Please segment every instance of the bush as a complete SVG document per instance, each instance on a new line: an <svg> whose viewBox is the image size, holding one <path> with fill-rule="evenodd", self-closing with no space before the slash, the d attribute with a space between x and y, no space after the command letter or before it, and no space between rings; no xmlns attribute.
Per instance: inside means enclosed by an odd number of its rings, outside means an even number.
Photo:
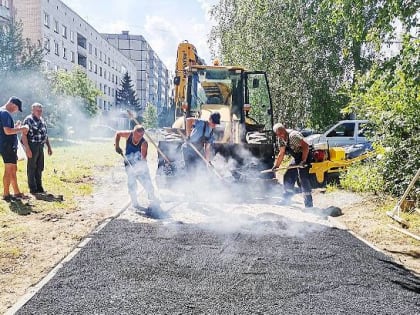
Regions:
<svg viewBox="0 0 420 315"><path fill-rule="evenodd" d="M358 163L348 168L347 172L343 172L340 176L340 185L345 189L357 192L370 192L379 193L384 191L384 181L377 163L375 161L371 161L367 163Z"/></svg>

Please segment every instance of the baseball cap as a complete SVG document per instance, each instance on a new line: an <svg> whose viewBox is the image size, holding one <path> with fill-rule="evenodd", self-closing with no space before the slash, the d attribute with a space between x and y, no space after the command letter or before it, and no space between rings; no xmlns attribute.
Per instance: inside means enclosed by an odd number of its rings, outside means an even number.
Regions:
<svg viewBox="0 0 420 315"><path fill-rule="evenodd" d="M12 96L9 100L9 102L15 104L17 106L18 106L19 111L22 112L22 103L20 99L16 97Z"/></svg>
<svg viewBox="0 0 420 315"><path fill-rule="evenodd" d="M220 113L216 112L215 112L211 114L210 117L213 123L217 125L220 124Z"/></svg>

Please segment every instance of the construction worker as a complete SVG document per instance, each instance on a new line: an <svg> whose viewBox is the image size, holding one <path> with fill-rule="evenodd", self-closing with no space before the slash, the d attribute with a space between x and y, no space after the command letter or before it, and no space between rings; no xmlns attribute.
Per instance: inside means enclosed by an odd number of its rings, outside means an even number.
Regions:
<svg viewBox="0 0 420 315"><path fill-rule="evenodd" d="M206 161L201 161L201 157L195 151L191 146L195 147L210 164L211 157L211 146L214 141L214 136L213 132L216 125L220 124L220 113L214 111L209 117L208 121L196 119L197 118L190 117L186 119L186 134L188 139L186 144L185 142L182 147L182 151L186 169L191 170L201 163Z"/></svg>
<svg viewBox="0 0 420 315"><path fill-rule="evenodd" d="M281 204L287 205L294 193L294 187L298 177L300 182L304 199L304 204L306 208L313 207L313 201L311 191L311 186L309 177L310 159L310 152L308 143L304 139L303 135L299 132L294 130L286 130L283 124L278 123L273 126L273 130L279 140L280 146L279 153L274 163L273 170L279 168L283 160L286 153L294 157L288 167L299 166L296 168L289 168L284 175L283 183L285 191L283 196L284 198L281 202Z"/></svg>
<svg viewBox="0 0 420 315"><path fill-rule="evenodd" d="M135 125L132 131L128 130L117 131L115 135L115 148L116 152L124 157L124 162L128 180L127 178L128 189L131 200L132 206L136 208L140 207L137 198L137 181L139 181L145 189L148 195L148 199L153 201L157 200L155 196L154 189L151 179L147 163L148 142L144 139L145 128L141 125ZM125 155L123 151L120 146L120 141L121 137L126 138L126 142Z"/></svg>

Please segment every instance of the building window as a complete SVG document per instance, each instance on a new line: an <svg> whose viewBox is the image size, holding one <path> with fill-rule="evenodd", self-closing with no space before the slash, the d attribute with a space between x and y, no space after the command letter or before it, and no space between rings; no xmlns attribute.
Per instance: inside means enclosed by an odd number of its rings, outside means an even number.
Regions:
<svg viewBox="0 0 420 315"><path fill-rule="evenodd" d="M89 43L89 53L92 54L92 45L93 44Z"/></svg>
<svg viewBox="0 0 420 315"><path fill-rule="evenodd" d="M99 58L101 62L102 60L102 52L100 52L100 57Z"/></svg>
<svg viewBox="0 0 420 315"><path fill-rule="evenodd" d="M93 61L89 60L89 71L92 71L93 67L92 62Z"/></svg>
<svg viewBox="0 0 420 315"><path fill-rule="evenodd" d="M54 51L57 56L59 55L59 44L56 42L54 42Z"/></svg>
<svg viewBox="0 0 420 315"><path fill-rule="evenodd" d="M49 52L50 50L50 39L48 38L44 38L44 49Z"/></svg>
<svg viewBox="0 0 420 315"><path fill-rule="evenodd" d="M70 31L70 41L73 42L74 42L74 32L72 31Z"/></svg>
<svg viewBox="0 0 420 315"><path fill-rule="evenodd" d="M87 67L87 58L84 56L80 54L78 54L78 65L79 65L85 68Z"/></svg>
<svg viewBox="0 0 420 315"><path fill-rule="evenodd" d="M111 65L110 58L109 56L108 59L108 65Z"/></svg>
<svg viewBox="0 0 420 315"><path fill-rule="evenodd" d="M94 50L95 51L95 55L97 58L98 53L97 55L97 50L96 46Z"/></svg>
<svg viewBox="0 0 420 315"><path fill-rule="evenodd" d="M97 73L97 69L98 71L97 66L97 64L95 64L95 71L94 71L96 75Z"/></svg>
<svg viewBox="0 0 420 315"><path fill-rule="evenodd" d="M102 67L100 67L99 70L99 74L102 78Z"/></svg>
<svg viewBox="0 0 420 315"><path fill-rule="evenodd" d="M54 20L54 32L59 33L59 22L56 20Z"/></svg>
<svg viewBox="0 0 420 315"><path fill-rule="evenodd" d="M67 27L63 25L62 26L62 36L65 38L67 38Z"/></svg>
<svg viewBox="0 0 420 315"><path fill-rule="evenodd" d="M67 59L67 48L63 47L63 59Z"/></svg>
<svg viewBox="0 0 420 315"><path fill-rule="evenodd" d="M104 61L105 65L106 63L107 58L105 54L104 55Z"/></svg>
<svg viewBox="0 0 420 315"><path fill-rule="evenodd" d="M50 19L49 15L45 12L44 13L44 25L48 27L50 27Z"/></svg>
<svg viewBox="0 0 420 315"><path fill-rule="evenodd" d="M74 64L75 60L75 52L72 51L71 54L71 62L73 62Z"/></svg>
<svg viewBox="0 0 420 315"><path fill-rule="evenodd" d="M104 69L103 75L104 73L104 77L106 80L107 71Z"/></svg>
<svg viewBox="0 0 420 315"><path fill-rule="evenodd" d="M78 46L79 46L85 49L87 48L87 39L82 35L78 33L77 34L77 40Z"/></svg>

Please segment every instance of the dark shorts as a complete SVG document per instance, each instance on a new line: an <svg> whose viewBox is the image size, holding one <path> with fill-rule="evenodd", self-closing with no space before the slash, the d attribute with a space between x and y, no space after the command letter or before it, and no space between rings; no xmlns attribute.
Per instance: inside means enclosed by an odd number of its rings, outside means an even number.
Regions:
<svg viewBox="0 0 420 315"><path fill-rule="evenodd" d="M1 153L4 163L18 164L17 163L17 148L15 148L12 146L8 145L4 145Z"/></svg>

